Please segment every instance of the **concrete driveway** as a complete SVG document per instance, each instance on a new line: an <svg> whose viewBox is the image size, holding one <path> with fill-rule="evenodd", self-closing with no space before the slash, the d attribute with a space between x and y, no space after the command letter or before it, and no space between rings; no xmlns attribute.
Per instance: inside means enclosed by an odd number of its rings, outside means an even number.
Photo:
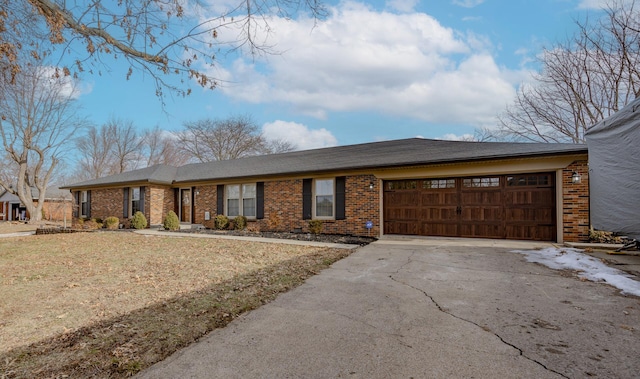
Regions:
<svg viewBox="0 0 640 379"><path fill-rule="evenodd" d="M526 261L523 256L508 251L540 247L544 244L475 240L418 239L383 239L362 248L292 291L280 296L273 302L251 312L141 373L140 378L496 378L557 378L566 377L637 378L640 372L640 298L620 296L617 290L604 284L578 280L572 274L555 271Z"/></svg>

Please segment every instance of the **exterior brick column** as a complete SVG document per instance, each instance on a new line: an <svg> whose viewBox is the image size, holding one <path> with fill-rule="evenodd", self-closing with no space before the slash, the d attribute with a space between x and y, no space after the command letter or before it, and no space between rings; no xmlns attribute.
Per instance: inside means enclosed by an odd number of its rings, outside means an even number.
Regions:
<svg viewBox="0 0 640 379"><path fill-rule="evenodd" d="M589 208L589 181L588 162L586 160L574 162L563 170L562 177L563 207L562 211L563 227L563 237L565 242L588 242L589 238L590 219ZM573 183L572 178L573 172L578 172L581 176L581 183Z"/></svg>

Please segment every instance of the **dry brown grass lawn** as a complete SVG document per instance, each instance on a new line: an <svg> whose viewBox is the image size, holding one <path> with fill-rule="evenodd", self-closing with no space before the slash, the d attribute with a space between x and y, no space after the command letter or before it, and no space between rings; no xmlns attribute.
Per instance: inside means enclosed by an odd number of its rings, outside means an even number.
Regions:
<svg viewBox="0 0 640 379"><path fill-rule="evenodd" d="M123 377L133 374L199 338L211 330L225 325L238 315L273 299L276 295L301 283L308 277L350 253L346 250L226 240L145 236L127 232L101 232L4 238L0 240L0 377Z"/></svg>
<svg viewBox="0 0 640 379"><path fill-rule="evenodd" d="M38 226L29 224L23 222L11 221L0 221L0 234L5 234L18 232L31 231L35 231Z"/></svg>

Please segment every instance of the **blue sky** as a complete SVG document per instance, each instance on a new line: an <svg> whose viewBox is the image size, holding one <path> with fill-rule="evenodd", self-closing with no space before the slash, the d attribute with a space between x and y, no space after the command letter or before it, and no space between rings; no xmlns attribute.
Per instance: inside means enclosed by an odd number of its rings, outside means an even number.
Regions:
<svg viewBox="0 0 640 379"><path fill-rule="evenodd" d="M541 49L568 37L575 29L575 19L598 16L599 0L390 0L370 2L326 2L330 11L329 16L313 28L309 19L271 19L270 25L273 29L269 42L281 54L258 57L244 56L240 53L221 56L211 73L223 80L221 86L213 91L196 88L188 98L166 97L164 110L155 94L154 81L147 75L137 71L129 81L125 78L127 68L111 61L102 76L83 75L79 100L83 112L97 125L104 123L112 116L132 120L141 130L156 127L172 131L180 130L184 122L207 118L225 118L235 115L250 115L268 137L286 139L301 149L415 137L454 139L472 133L476 127L495 127L495 118L514 98L518 85L529 80L531 72L536 69L534 59Z"/></svg>

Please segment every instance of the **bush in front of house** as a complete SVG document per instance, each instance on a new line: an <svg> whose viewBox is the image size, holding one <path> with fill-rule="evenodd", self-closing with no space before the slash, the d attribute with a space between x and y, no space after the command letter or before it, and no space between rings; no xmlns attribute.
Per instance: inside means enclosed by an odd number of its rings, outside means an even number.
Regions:
<svg viewBox="0 0 640 379"><path fill-rule="evenodd" d="M245 216L239 215L240 216L236 216L234 220L234 229L239 230L244 230L247 226L247 219Z"/></svg>
<svg viewBox="0 0 640 379"><path fill-rule="evenodd" d="M118 217L112 216L111 217L107 217L104 221L104 225L106 229L110 229L112 230L114 229L118 229L120 222Z"/></svg>
<svg viewBox="0 0 640 379"><path fill-rule="evenodd" d="M97 221L97 219L85 219L81 225L82 229L89 230L94 230L101 229L103 225L102 223Z"/></svg>
<svg viewBox="0 0 640 379"><path fill-rule="evenodd" d="M223 215L217 215L215 218L215 228L221 230L222 230L226 229L229 225L229 219L227 216Z"/></svg>
<svg viewBox="0 0 640 379"><path fill-rule="evenodd" d="M310 220L309 223L309 229L310 233L315 234L320 234L322 230L322 226L323 226L322 220Z"/></svg>
<svg viewBox="0 0 640 379"><path fill-rule="evenodd" d="M147 224L147 220L143 213L139 211L137 211L133 216L131 220L131 227L137 229L142 229L146 228Z"/></svg>
<svg viewBox="0 0 640 379"><path fill-rule="evenodd" d="M163 222L163 225L164 229L174 231L179 229L180 227L180 223L177 214L173 211L169 211L166 216Z"/></svg>

